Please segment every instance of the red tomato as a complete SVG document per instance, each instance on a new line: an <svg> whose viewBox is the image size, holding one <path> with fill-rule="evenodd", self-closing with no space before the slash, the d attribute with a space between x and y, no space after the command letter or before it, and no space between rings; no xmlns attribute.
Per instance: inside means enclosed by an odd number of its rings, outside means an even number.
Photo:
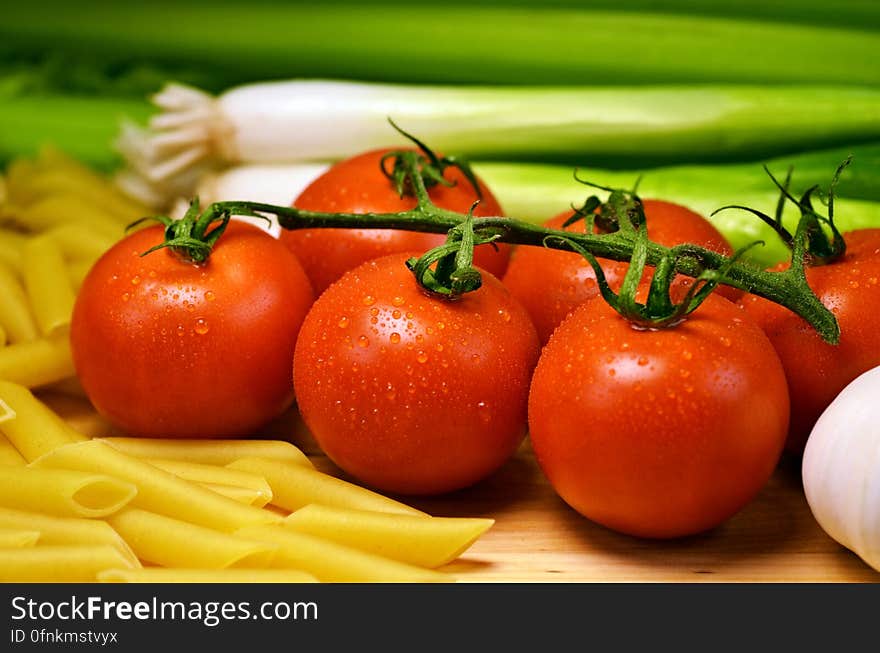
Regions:
<svg viewBox="0 0 880 653"><path fill-rule="evenodd" d="M345 272L369 260L397 252L424 252L443 243L446 235L393 230L359 229L305 229L282 232L281 239L299 258L317 293L321 293ZM389 150L376 150L359 155L335 165L308 186L293 203L295 207L313 211L360 213L406 211L416 206L416 200L410 196L400 197L392 184L380 170L380 159ZM478 197L470 183L458 168L447 168L445 178L455 183L451 188L438 184L428 190L432 202L439 207L466 214ZM499 277L506 271L510 246L500 243L497 250L489 244L475 249L475 264ZM502 216L502 209L488 188L480 182L482 199L474 212L475 216Z"/></svg>
<svg viewBox="0 0 880 653"><path fill-rule="evenodd" d="M168 248L140 257L141 253L163 241L163 228L158 226L131 234L104 254L87 276L78 295L71 326L71 341L76 370L85 390L98 412L130 434L159 437L218 437L247 435L282 412L294 399L290 367L298 330L314 298L309 281L295 257L279 242L252 225L231 222L206 263L198 265L183 261Z"/></svg>
<svg viewBox="0 0 880 653"><path fill-rule="evenodd" d="M425 294L405 266L407 255L396 254L369 262L347 273L318 299L306 319L297 343L294 361L294 382L299 410L323 451L341 468L362 481L382 490L407 494L434 494L469 486L496 470L516 449L525 434L528 385L539 351L539 341L527 314L496 278L483 272L483 287L452 302Z"/></svg>
<svg viewBox="0 0 880 653"><path fill-rule="evenodd" d="M821 414L846 385L864 372L880 364L880 331L875 320L880 312L880 229L866 229L843 234L848 248L843 259L825 265L808 268L806 272L808 284L824 304L837 318L841 332L839 345L827 344L804 320L785 308L752 294L742 298L741 303L749 315L764 329L777 351L786 373L791 394L792 414L789 437L785 448L796 454L802 453L811 430ZM774 269L785 269L785 264Z"/></svg>
<svg viewBox="0 0 880 653"><path fill-rule="evenodd" d="M688 535L710 529L730 517L752 499L772 474L783 447L790 408L783 369L766 335L732 303L714 294L682 323L671 329L637 330L599 297L586 301L559 326L544 349L533 377L529 402L530 436L539 464L560 496L581 514L612 529L637 536L664 538Z"/></svg>
<svg viewBox="0 0 880 653"><path fill-rule="evenodd" d="M503 281L529 312L543 343L546 343L553 331L572 310L599 293L593 269L580 254L531 246L519 246L514 253ZM733 252L731 246L710 222L698 214L682 206L668 202L648 199L643 201L649 238L658 244L669 246L685 243L693 243L727 255ZM598 259L613 290L618 290L628 268L628 263ZM573 213L567 212L546 221L544 225L558 230ZM742 294L739 290L722 286L719 290L722 295L735 300ZM565 229L584 234L586 226L582 220Z"/></svg>

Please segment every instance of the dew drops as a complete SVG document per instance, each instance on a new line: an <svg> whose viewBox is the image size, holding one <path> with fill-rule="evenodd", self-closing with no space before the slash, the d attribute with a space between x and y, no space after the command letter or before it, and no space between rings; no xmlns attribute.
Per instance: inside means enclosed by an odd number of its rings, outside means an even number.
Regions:
<svg viewBox="0 0 880 653"><path fill-rule="evenodd" d="M400 319L402 315L402 313L400 310L394 309L391 314L393 319Z"/></svg>
<svg viewBox="0 0 880 653"><path fill-rule="evenodd" d="M480 361L480 357L479 354L473 354L471 357L471 359L473 363L477 363Z"/></svg>
<svg viewBox="0 0 880 653"><path fill-rule="evenodd" d="M396 344L400 342L401 337L399 333L395 332L394 332L390 334L389 339L392 344Z"/></svg>
<svg viewBox="0 0 880 653"><path fill-rule="evenodd" d="M198 318L196 321L193 329L196 334L201 335L207 334L209 330L209 326L207 322L204 318Z"/></svg>
<svg viewBox="0 0 880 653"><path fill-rule="evenodd" d="M723 347L729 347L731 346L731 342L730 338L724 337L720 337L720 342Z"/></svg>
<svg viewBox="0 0 880 653"><path fill-rule="evenodd" d="M374 304L376 300L374 296L367 294L362 299L362 303L366 306L370 306ZM376 310L378 309L373 309Z"/></svg>
<svg viewBox="0 0 880 653"><path fill-rule="evenodd" d="M426 352L422 350L418 350L416 360L421 364L425 364L428 360L428 356Z"/></svg>
<svg viewBox="0 0 880 653"><path fill-rule="evenodd" d="M339 328L343 329L348 327L350 322L348 317L346 316L342 316L338 322L337 324Z"/></svg>
<svg viewBox="0 0 880 653"><path fill-rule="evenodd" d="M153 301L157 301L159 298L159 297L158 293L154 292L152 293L151 294L151 298Z"/></svg>
<svg viewBox="0 0 880 653"><path fill-rule="evenodd" d="M510 313L503 309L499 309L498 313L501 318L504 322L510 322L511 318L511 317Z"/></svg>
<svg viewBox="0 0 880 653"><path fill-rule="evenodd" d="M366 348L369 347L370 342L368 337L364 335L360 335L358 339L358 346L362 348Z"/></svg>
<svg viewBox="0 0 880 653"><path fill-rule="evenodd" d="M693 358L693 354L689 351L686 351L682 352L682 357L686 360L690 360Z"/></svg>
<svg viewBox="0 0 880 653"><path fill-rule="evenodd" d="M180 324L179 326L178 324L176 331L178 336L181 337L184 335L186 330L182 324Z"/></svg>
<svg viewBox="0 0 880 653"><path fill-rule="evenodd" d="M149 277L152 278L156 278L157 274L155 270L151 270L148 274Z"/></svg>
<svg viewBox="0 0 880 653"><path fill-rule="evenodd" d="M214 301L216 297L214 292L209 290L204 293L204 297L206 301L210 302Z"/></svg>
<svg viewBox="0 0 880 653"><path fill-rule="evenodd" d="M371 308L369 312L370 316L378 318L377 317L379 314L379 309L377 308Z"/></svg>
<svg viewBox="0 0 880 653"><path fill-rule="evenodd" d="M440 343L436 344L435 348L437 352L441 352L444 350L444 346Z"/></svg>
<svg viewBox="0 0 880 653"><path fill-rule="evenodd" d="M608 374L611 378L612 377L616 376L616 371L613 367L608 370Z"/></svg>
<svg viewBox="0 0 880 653"><path fill-rule="evenodd" d="M647 365L649 361L646 357L642 356L638 358L637 363L639 366L643 366Z"/></svg>
<svg viewBox="0 0 880 653"><path fill-rule="evenodd" d="M398 307L402 306L405 302L404 298L399 296L395 296L392 300L392 305Z"/></svg>
<svg viewBox="0 0 880 653"><path fill-rule="evenodd" d="M438 330L442 330L445 329L445 323L441 322L438 322L437 325L436 324Z"/></svg>
<svg viewBox="0 0 880 653"><path fill-rule="evenodd" d="M130 297L130 294L126 292L122 294L122 301L126 302L129 301Z"/></svg>
<svg viewBox="0 0 880 653"><path fill-rule="evenodd" d="M140 284L141 280L140 276L136 275L132 277L131 282L132 285L136 285Z"/></svg>
<svg viewBox="0 0 880 653"><path fill-rule="evenodd" d="M489 422L491 418L491 415L489 407L487 403L483 401L477 403L476 407L481 420L484 422Z"/></svg>

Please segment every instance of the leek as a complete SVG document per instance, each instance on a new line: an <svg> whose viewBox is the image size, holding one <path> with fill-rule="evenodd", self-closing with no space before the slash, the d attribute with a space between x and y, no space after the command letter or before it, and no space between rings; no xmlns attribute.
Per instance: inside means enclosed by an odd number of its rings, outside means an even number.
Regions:
<svg viewBox="0 0 880 653"><path fill-rule="evenodd" d="M227 86L257 79L324 76L427 83L608 84L717 82L769 83L822 82L875 85L880 83L880 32L716 16L599 10L580 7L422 6L415 3L205 3L191 4L161 0L148 3L66 2L55 0L37 4L19 3L4 8L0 29L0 42L19 57L56 51L72 57L84 53L120 65L136 60L207 69ZM860 26L876 27L876 12L869 11Z"/></svg>
<svg viewBox="0 0 880 653"><path fill-rule="evenodd" d="M235 88L216 98L196 89L172 84L153 98L161 111L151 119L149 130L128 128L118 142L131 168L152 183L167 181L180 191L179 177L191 176L194 167L243 162L264 163L339 159L364 150L409 143L386 123L387 116L437 149L473 158L551 160L598 166L631 167L684 162L755 159L796 150L880 139L880 89L814 86L757 87L753 86L525 87L416 86L311 80L253 84Z"/></svg>

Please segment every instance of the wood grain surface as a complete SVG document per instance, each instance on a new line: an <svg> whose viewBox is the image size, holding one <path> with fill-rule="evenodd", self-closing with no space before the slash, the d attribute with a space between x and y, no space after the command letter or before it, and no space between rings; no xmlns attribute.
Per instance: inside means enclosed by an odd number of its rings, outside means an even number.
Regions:
<svg viewBox="0 0 880 653"><path fill-rule="evenodd" d="M544 477L526 443L500 471L472 488L439 497L401 499L436 516L491 517L497 523L459 559L444 569L464 582L879 582L880 574L828 537L815 522L802 492L798 461L785 458L761 494L730 521L706 534L672 541L652 541L616 534L583 518L560 500ZM91 436L118 435L109 424L96 415L85 399L48 393L42 397L76 428ZM294 410L264 429L262 436L291 440L310 454L319 469L343 477L343 473L320 453Z"/></svg>

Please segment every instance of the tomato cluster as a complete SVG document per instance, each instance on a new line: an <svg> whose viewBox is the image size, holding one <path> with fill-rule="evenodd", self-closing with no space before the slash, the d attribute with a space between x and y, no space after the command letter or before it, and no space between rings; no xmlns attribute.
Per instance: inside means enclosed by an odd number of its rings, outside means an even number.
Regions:
<svg viewBox="0 0 880 653"><path fill-rule="evenodd" d="M186 262L172 248L140 256L163 239L161 228L138 231L108 252L88 275L78 299L71 334L76 367L84 387L99 412L131 434L176 437L225 436L251 433L284 411L295 396L301 415L323 450L342 469L371 487L399 493L438 494L473 484L494 471L516 450L528 430L539 465L562 498L586 517L627 534L674 538L714 527L742 508L771 476L789 432L790 400L795 409L790 437L797 444L840 385L879 362L867 319L880 305L880 235L855 235L845 260L810 271L810 283L839 319L844 334L838 349L824 344L806 323L779 306L731 290L711 296L681 324L660 330L635 327L599 297L593 269L577 254L521 246L507 269L508 247L479 246L474 257L483 274L483 286L454 300L424 292L405 263L444 240L441 236L387 230L317 229L285 233L279 242L253 227L232 223L205 264ZM301 194L294 206L322 212L385 213L411 209L416 199L401 195L380 166L386 152L377 150L335 165ZM705 218L669 202L644 201L648 236L665 245L691 242L728 255L731 247ZM429 186L430 199L438 206L465 213L480 199L475 215L502 215L502 210L486 186L451 166L443 171L448 183ZM610 286L619 287L628 264L602 261ZM570 213L546 223L559 229ZM675 292L682 295L688 281L676 280Z"/></svg>

